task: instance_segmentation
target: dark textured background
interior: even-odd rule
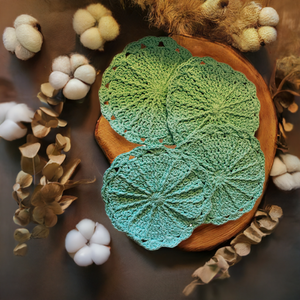
[[[150,252],[138,246],[123,234],[114,229],[106,215],[100,193],[102,182],[102,175],[109,165],[94,139],[93,135],[94,127],[100,112],[97,93],[100,85],[100,76],[83,104],[71,102],[66,105],[62,117],[68,121],[72,129],[72,148],[68,158],[78,157],[83,161],[74,178],[97,178],[97,183],[79,187],[71,192],[79,197],[59,219],[58,223],[50,232],[50,236],[44,240],[33,240],[28,242],[29,250],[27,256],[22,258],[13,256],[13,249],[16,244],[13,238],[13,232],[18,226],[13,223],[12,217],[17,207],[11,196],[12,188],[16,176],[20,169],[20,155],[18,147],[25,142],[25,138],[12,142],[0,141],[0,300],[7,300],[69,300],[73,299],[96,300],[148,300],[185,299],[181,291],[190,282],[193,271],[207,261],[215,252],[188,253],[175,249],[162,249],[154,252]],[[105,44],[105,52],[90,51],[81,46],[72,28],[72,16],[76,10],[94,1],[67,0],[0,0],[0,34],[8,26],[12,26],[15,18],[22,13],[30,14],[40,21],[44,38],[43,50],[28,61],[24,62],[7,52],[0,42],[0,102],[11,101],[24,102],[34,109],[38,108],[40,104],[36,96],[41,84],[48,81],[52,60],[57,56],[77,51],[86,55],[97,69],[104,70],[114,55],[122,50],[126,44],[147,35],[160,35],[157,30],[149,28],[141,11],[133,8],[124,9],[115,1],[101,1],[113,11],[113,15],[121,25],[121,34],[115,41]],[[216,281],[206,286],[198,287],[188,299],[274,300],[293,300],[300,299],[300,216],[300,190],[289,192],[281,192],[270,182],[263,203],[280,205],[283,209],[284,216],[275,232],[271,236],[264,238],[261,244],[252,247],[251,254],[229,270],[232,278],[222,281]],[[103,266],[78,267],[67,254],[64,248],[65,235],[83,218],[89,218],[105,225],[112,235],[112,251],[110,259]],[[283,55],[292,54],[300,55],[300,23],[299,19],[300,7],[299,0],[272,0],[269,4],[277,9],[281,17],[278,40],[275,44],[256,53],[246,55],[268,82],[275,59]],[[289,136],[290,153],[300,156],[299,140],[300,126],[300,112],[287,115],[288,120],[296,126]]]

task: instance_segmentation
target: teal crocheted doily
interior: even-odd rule
[[[254,134],[259,125],[259,119],[260,103],[256,95],[256,86],[246,78],[244,74],[234,70],[228,64],[220,63],[209,57],[193,57],[178,67],[176,72],[170,82],[167,103],[168,125],[173,136],[175,144],[184,140],[192,131],[199,129],[208,124],[230,124]]]
[[[166,37],[146,37],[138,41],[130,44],[120,54],[116,55],[110,65],[103,74],[101,87],[99,93],[102,114],[110,123],[111,127],[118,133],[131,142],[140,144],[153,145],[163,144],[170,145],[174,143],[167,125],[166,100],[168,89],[168,85],[170,78],[178,66],[182,63],[186,61],[192,56],[190,52],[176,43],[172,38]]]
[[[105,202],[105,209],[114,226],[119,230],[124,232],[142,246],[149,250],[155,250],[161,247],[174,247],[191,235],[194,228],[204,223],[205,219],[211,208],[210,200],[204,197],[204,188],[205,172],[194,171],[193,164],[188,157],[183,158],[181,153],[173,149],[168,149],[163,146],[156,148],[144,147],[136,148],[128,153],[118,156],[104,175],[104,184],[102,190],[102,196]]]
[[[252,209],[256,201],[262,193],[265,179],[265,162],[264,155],[260,148],[260,144],[258,140],[247,132],[240,130],[228,125],[221,126],[213,125],[207,125],[204,129],[189,136],[187,140],[178,146],[177,150],[182,152],[186,156],[190,158],[193,157],[195,165],[197,165],[200,172],[207,171],[206,186],[206,197],[212,202],[212,208],[205,222],[217,225],[223,224],[230,220],[235,220]]]

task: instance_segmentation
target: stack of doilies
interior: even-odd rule
[[[259,125],[260,103],[256,96],[256,88],[242,73],[235,71],[229,66],[208,57],[203,58],[193,57],[190,52],[168,37],[146,37],[129,45],[115,57],[103,76],[99,93],[102,113],[115,131],[132,143],[144,144],[127,153],[119,155],[105,173],[102,193],[107,213],[115,227],[125,233],[148,250],[155,250],[161,247],[174,247],[191,235],[193,230],[201,224],[209,223],[220,225],[230,220],[235,220],[252,209],[257,199],[261,195],[265,178],[264,157],[258,140],[253,136]]]

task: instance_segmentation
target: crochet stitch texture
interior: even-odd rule
[[[154,145],[165,144],[170,145],[174,144],[173,140],[167,125],[166,100],[169,81],[178,65],[189,59],[192,55],[188,50],[178,45],[172,38],[166,37],[146,37],[138,41],[130,44],[120,54],[116,55],[112,62],[103,75],[102,79],[102,83],[99,93],[102,114],[109,121],[111,126],[116,132],[125,137],[128,141],[139,144]]]
[[[259,119],[260,103],[256,95],[256,88],[254,84],[248,80],[244,74],[234,70],[228,65],[217,61],[209,57],[194,57],[179,66],[170,83],[167,101],[168,125],[172,134],[175,144],[182,141],[192,132],[203,127],[208,124],[230,124],[238,128],[244,129],[254,134],[259,125]]]
[[[165,147],[153,148],[140,146],[127,153],[118,156],[104,175],[104,184],[102,190],[102,195],[105,202],[105,209],[114,226],[119,230],[125,232],[138,243],[149,250],[155,250],[161,247],[174,247],[191,235],[194,228],[202,224],[211,209],[211,202],[204,197],[204,184],[206,173],[195,169],[194,163],[187,157],[183,158],[181,153],[173,149],[169,149]]]

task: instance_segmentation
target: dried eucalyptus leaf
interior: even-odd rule
[[[57,148],[56,144],[51,144],[47,147],[46,152],[50,160],[50,155],[59,155],[61,154],[61,150]]]
[[[15,247],[13,251],[14,253],[14,255],[19,256],[25,256],[27,253],[27,245],[23,243],[24,244],[20,244]]]
[[[58,119],[58,125],[59,127],[63,127],[67,126],[68,122],[67,124],[67,121],[60,119]]]
[[[20,187],[24,188],[29,187],[32,183],[33,179],[31,175],[22,171],[20,171],[17,176],[16,181],[18,184],[19,182]]]
[[[273,99],[275,103],[277,100],[284,108],[288,108],[294,101],[294,97],[290,92],[286,91],[281,91],[277,93],[276,94]]]
[[[65,138],[65,137],[60,134],[57,134],[56,137],[56,143],[58,146],[58,148],[62,149],[66,146],[67,142]]]
[[[35,175],[41,172],[44,167],[46,163],[46,161],[39,156],[37,154],[33,159],[22,156],[21,159],[21,167],[23,171],[29,174],[34,175]]]
[[[26,142],[29,143],[33,144],[34,143],[40,143],[40,140],[32,134],[27,134],[26,138]]]
[[[215,255],[219,255],[223,257],[231,266],[240,260],[240,258],[235,251],[231,246],[227,246],[225,247],[220,248],[216,251]]]
[[[60,183],[62,184],[66,184],[66,182],[70,179],[74,172],[77,167],[81,161],[80,159],[75,159],[67,164],[67,165],[63,167],[64,171],[63,175],[60,179]]]
[[[44,217],[46,214],[47,207],[44,205],[40,206],[35,207],[32,213],[34,220],[40,220],[44,219]],[[38,223],[40,223],[39,221]]]
[[[51,209],[47,210],[44,220],[45,220],[45,226],[50,227],[52,227],[56,225],[58,219],[56,214],[51,210],[49,210]]]
[[[59,215],[64,213],[64,211],[61,206],[58,202],[54,202],[50,203],[47,207],[47,208],[52,210],[54,214]]]
[[[40,185],[44,186],[45,185],[49,182],[48,181],[46,177],[44,176],[42,176],[40,180]]]
[[[246,256],[250,253],[251,249],[251,244],[247,243],[238,243],[233,246],[235,250],[238,255],[244,257],[242,256]]]
[[[279,123],[278,126],[279,126],[279,130],[281,134],[281,135],[285,140],[287,138],[283,127],[281,123]]]
[[[57,163],[55,164],[61,165],[64,161],[66,157],[66,156],[67,155],[63,154],[56,155],[51,154],[48,156],[50,160],[53,163]]]
[[[41,84],[41,92],[46,96],[50,98],[54,97],[57,93],[58,92],[54,89],[50,83],[43,83],[45,84]]]
[[[31,215],[27,209],[17,209],[13,218],[14,223],[20,226],[27,226],[29,223],[31,219]]]
[[[77,186],[83,184],[90,184],[95,182],[96,180],[96,178],[95,178],[92,180],[87,179],[83,179],[76,181],[72,180],[68,180],[64,185],[64,190],[65,190],[76,187]]]
[[[282,121],[284,129],[286,132],[289,132],[293,130],[294,125],[285,121],[287,120],[284,118],[283,117]]]
[[[44,107],[43,107],[38,108],[45,114],[46,114],[51,117],[56,118],[60,115],[54,110],[50,108]]]
[[[252,222],[250,226],[243,232],[245,236],[251,240],[253,244],[257,244],[261,242],[262,237],[263,237],[266,235],[258,229],[253,222]]]
[[[23,189],[18,189],[20,190],[16,191],[17,194],[19,199],[23,200],[22,201],[27,198],[30,194],[30,192]]]
[[[64,105],[64,104],[63,102],[59,102],[58,104],[53,107],[53,109],[57,112],[58,116],[62,113]],[[60,124],[59,126],[61,127]],[[59,119],[58,120],[59,122]]]
[[[29,240],[31,236],[30,232],[25,228],[18,228],[20,229],[16,229],[14,233],[14,238],[17,242],[21,243],[25,243],[24,242]]]
[[[183,291],[183,293],[185,296],[189,296],[195,289],[198,285],[201,285],[201,283],[199,283],[199,282],[197,279],[193,281],[188,285],[187,285]]]
[[[67,141],[66,145],[63,150],[65,152],[66,152],[70,151],[71,147],[71,142],[70,138],[65,136],[66,141]]]
[[[271,219],[275,221],[282,217],[283,213],[282,209],[281,208],[281,207],[274,205],[271,206],[266,208],[266,210],[268,213]]]
[[[73,201],[74,201],[79,197],[65,195],[60,199],[59,203],[61,206],[61,207],[64,211],[71,205]]]
[[[48,102],[48,100],[49,98],[41,92],[40,91],[37,95],[37,98],[43,103],[47,104]]]
[[[52,181],[52,177],[53,178],[55,174],[58,169],[59,167],[60,169],[60,165],[54,162],[50,161],[45,165],[45,166],[42,171],[42,174],[48,179],[46,180]]]
[[[61,101],[55,98],[48,98],[47,101],[48,104],[55,106],[60,105],[60,103],[63,103]]]
[[[258,228],[263,232],[266,234],[269,234],[274,230],[278,223],[278,219],[277,221],[273,221],[272,219],[268,217],[264,217],[256,221],[259,226]]]
[[[39,185],[35,186],[35,188],[31,198],[31,204],[34,206],[40,206],[44,204],[43,200],[41,196],[41,193],[40,192],[43,187],[43,185]]]
[[[292,113],[296,113],[298,110],[298,106],[294,101],[288,108],[288,110]]]
[[[50,203],[54,201],[59,201],[61,198],[62,194],[64,190],[64,186],[62,184],[54,182],[51,182],[42,187],[42,188],[40,191],[40,192],[41,197],[45,203]]]
[[[22,155],[27,158],[34,158],[37,154],[40,149],[41,145],[40,143],[27,143],[19,147],[19,149]]]
[[[57,182],[58,182],[61,177],[62,177],[63,173],[63,169],[60,165],[59,167],[56,171],[52,179],[52,181]]]
[[[32,238],[39,239],[47,238],[49,234],[49,232],[50,232],[48,228],[42,225],[38,225],[34,227],[32,233]]]
[[[34,120],[31,123],[32,131],[34,135],[35,136],[39,138],[43,138],[47,136],[51,130],[51,128],[45,126]]]
[[[212,258],[202,267],[198,269],[194,272],[192,276],[194,277],[198,277],[202,282],[206,284],[210,282],[216,276],[220,270],[220,269],[218,266],[216,261]]]

